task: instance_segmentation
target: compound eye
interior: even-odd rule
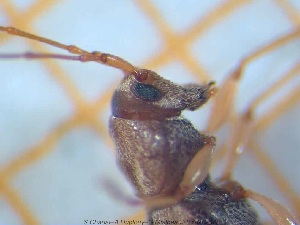
[[[141,83],[136,82],[133,86],[132,88],[132,92],[133,92],[135,96],[143,100],[150,101],[157,101],[161,99],[162,95],[160,91],[155,87],[151,85],[147,84]]]

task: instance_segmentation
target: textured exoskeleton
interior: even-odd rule
[[[139,82],[132,76],[126,76],[119,87],[115,92],[112,103],[112,107],[113,115],[110,122],[110,130],[118,151],[117,159],[122,170],[137,189],[139,197],[144,197],[166,195],[170,195],[177,187],[189,162],[193,157],[203,146],[203,136],[193,126],[190,122],[180,116],[181,110],[188,108],[197,108],[206,101],[210,84],[191,87],[182,87],[162,78],[153,72],[143,71],[149,73],[148,76],[152,76],[153,82],[149,84]]]
[[[156,209],[150,212],[150,216],[153,221],[173,221],[180,222],[183,224],[196,224],[233,225],[257,225],[261,224],[255,211],[249,202],[244,198],[235,198],[235,196],[225,189],[217,186],[210,181],[209,176],[205,181],[198,185],[194,192],[183,200],[172,206],[160,209]]]
[[[173,83],[148,70],[140,70],[139,72],[148,78],[140,82],[133,76],[127,75],[123,80],[113,95],[112,108],[113,115],[110,121],[110,131],[117,148],[117,160],[121,169],[135,188],[139,197],[144,198],[174,195],[182,179],[187,166],[197,152],[202,149],[208,136],[199,132],[191,123],[180,115],[182,110],[186,109],[195,110],[207,101],[211,94],[212,82],[204,85],[192,85],[180,86]],[[229,192],[213,185],[207,177],[194,192],[180,202],[172,206],[149,210],[149,217],[154,220],[176,221],[191,220],[199,221],[199,224],[258,224],[257,216],[246,199],[233,199]]]

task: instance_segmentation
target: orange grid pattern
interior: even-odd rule
[[[63,89],[74,108],[75,113],[40,140],[35,146],[25,150],[1,169],[0,192],[7,202],[20,218],[23,224],[40,224],[38,215],[36,215],[24,201],[21,195],[12,187],[11,182],[17,174],[21,173],[27,167],[35,163],[45,157],[51,152],[62,137],[76,127],[85,125],[92,127],[99,136],[111,145],[107,132],[103,132],[108,128],[99,120],[99,114],[103,114],[109,105],[111,97],[114,90],[115,86],[108,87],[104,95],[99,96],[95,102],[87,102],[68,75],[57,62],[52,61],[41,61],[49,72]],[[188,68],[198,81],[209,80],[211,76],[204,66],[194,59],[189,49],[192,44],[222,19],[232,14],[241,7],[249,3],[251,1],[230,0],[223,3],[213,10],[183,33],[179,35],[174,31],[163,18],[153,3],[149,1],[135,1],[135,4],[140,8],[141,12],[147,15],[159,32],[165,44],[162,49],[146,61],[142,67],[156,69],[161,67],[174,60],[178,60]],[[268,173],[276,185],[288,200],[299,218],[300,216],[300,199],[297,193],[288,183],[276,166],[253,137],[250,142],[251,152],[255,158]],[[2,0],[0,6],[7,14],[10,22],[13,26],[27,30],[32,30],[31,24],[41,16],[41,15],[60,1],[37,1],[33,4],[25,12],[19,12],[18,10],[10,0]],[[289,93],[285,101],[280,102],[271,110],[256,121],[253,133],[267,129],[271,124],[292,107],[300,103],[300,89],[299,86]],[[255,108],[270,96],[277,92],[293,74],[299,73],[299,63],[284,78],[266,92],[253,103],[253,107]],[[300,23],[300,14],[285,0],[278,0],[273,3],[280,7],[295,27]],[[45,52],[46,50],[42,44],[29,41],[28,42],[34,52]],[[6,42],[12,36],[0,34],[0,45]],[[224,151],[220,150],[215,156],[218,160],[224,155]],[[299,31],[291,39],[299,37]],[[248,61],[253,60],[248,57]]]

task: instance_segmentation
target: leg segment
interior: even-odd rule
[[[233,182],[231,179],[231,175],[237,161],[238,161],[241,151],[241,146],[248,147],[248,142],[251,138],[251,134],[255,128],[253,122],[251,115],[254,113],[258,105],[275,92],[289,80],[294,77],[299,71],[299,63],[296,63],[294,67],[269,89],[267,90],[260,96],[252,102],[245,113],[235,119],[234,127],[230,135],[229,142],[225,156],[226,158],[226,165],[225,170],[221,178],[220,184],[225,188],[232,189],[233,193],[242,193],[239,190],[235,185],[227,185]],[[300,29],[296,29],[295,31],[285,36],[262,48],[245,58],[234,72],[227,78],[216,97],[207,129],[208,132],[212,132],[221,127],[224,123],[230,119],[230,116],[234,114],[234,101],[239,82],[245,67],[251,62],[261,56],[266,54],[275,49],[299,37],[300,35]],[[266,197],[248,190],[245,190],[242,196],[245,198],[250,198],[256,201],[264,207],[277,224],[300,224],[298,220],[282,206],[274,201]],[[236,194],[239,198],[240,194]]]
[[[186,169],[183,177],[176,190],[173,195],[164,197],[160,197],[154,198],[144,199],[147,210],[151,210],[153,208],[159,208],[166,207],[170,205],[174,204],[186,197],[194,191],[197,185],[204,181],[208,174],[212,157],[213,152],[215,147],[215,138],[211,136],[206,136],[205,145],[194,157],[188,165]]]
[[[300,34],[300,30],[299,28],[294,31],[274,41],[270,44],[264,46],[248,56],[244,58],[235,71],[229,75],[220,88],[216,96],[212,109],[210,117],[206,131],[209,133],[213,132],[219,129],[229,118],[233,111],[234,107],[234,102],[239,83],[239,81],[243,74],[245,67],[250,63],[259,57],[265,55],[270,52],[297,38],[299,38]]]
[[[287,209],[277,202],[258,193],[256,193],[248,189],[248,190],[244,189],[240,184],[236,182],[231,180],[226,180],[228,181],[222,181],[218,184],[223,188],[230,192],[230,193],[234,198],[238,199],[249,198],[259,203],[268,213],[276,224],[281,225],[295,225],[300,224],[299,220],[290,213]]]
[[[250,190],[246,190],[245,193],[245,197],[248,198],[252,199],[257,202],[264,208],[265,208],[268,213],[272,218],[274,222],[275,222],[279,225],[295,225],[300,224],[300,220],[299,220],[290,213],[287,209],[277,202],[260,194],[254,192]]]

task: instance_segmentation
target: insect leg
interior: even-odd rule
[[[259,57],[266,54],[291,41],[297,38],[299,38],[300,34],[300,30],[299,28],[284,36],[277,39],[270,44],[264,46],[243,59],[234,72],[229,75],[219,89],[218,93],[216,95],[212,108],[211,113],[206,131],[209,133],[211,133],[217,130],[224,124],[226,120],[228,120],[234,108],[234,102],[238,87],[240,78],[242,77],[245,67],[253,61]]]
[[[238,182],[230,180],[224,180],[218,184],[221,186],[225,189],[230,193],[232,197],[238,199],[249,198],[259,203],[268,213],[276,224],[281,225],[295,225],[300,224],[299,220],[288,211],[287,209],[277,202],[258,193],[256,193],[248,189],[244,189]]]
[[[294,66],[276,82],[272,86],[259,96],[255,99],[253,101],[248,108],[245,113],[237,117],[234,123],[234,126],[229,139],[229,143],[227,146],[227,163],[223,174],[221,179],[230,179],[231,174],[242,151],[243,146],[248,148],[248,142],[251,137],[251,132],[252,134],[255,125],[252,117],[257,107],[265,100],[270,96],[271,96],[284,85],[289,81],[294,78],[300,71],[300,62],[296,62]]]
[[[248,140],[252,130],[253,125],[252,114],[253,114],[251,108],[244,113],[236,118],[234,123],[233,124],[233,128],[230,134],[229,140],[227,144],[226,155],[225,153],[226,160],[226,164],[221,176],[221,180],[229,180],[231,179],[234,168],[239,159],[241,154],[242,154],[244,149],[247,145]]]
[[[266,54],[275,49],[299,37],[300,29],[295,30],[287,35],[276,40],[269,45],[265,46],[246,57],[239,65],[235,72],[230,75],[221,87],[214,103],[211,116],[207,130],[209,132],[215,131],[225,123],[233,113],[234,109],[234,100],[239,83],[239,79],[240,79],[246,66],[254,60],[261,56]],[[227,161],[226,167],[222,176],[220,183],[224,182],[227,183],[233,182],[231,179],[231,174],[240,155],[241,151],[240,145],[247,146],[251,138],[251,134],[255,128],[255,124],[253,124],[252,116],[258,105],[265,99],[276,91],[280,87],[298,73],[300,69],[299,62],[297,62],[293,68],[269,89],[256,99],[253,102],[244,113],[236,118],[233,131],[232,131],[229,143],[228,148],[225,154]],[[248,190],[244,194],[245,198],[250,198],[260,203],[267,211],[275,222],[279,224],[299,224],[295,217],[288,212],[283,206],[266,197]],[[223,108],[225,104],[229,104],[224,108]]]
[[[252,199],[257,202],[264,208],[265,208],[268,213],[272,218],[274,222],[275,222],[279,225],[295,225],[300,224],[300,221],[290,213],[287,209],[277,202],[258,193],[256,193],[250,190],[245,190],[245,192],[244,197]]]
[[[173,195],[165,197],[160,197],[154,198],[144,199],[147,210],[148,209],[165,207],[176,203],[186,197],[194,191],[197,185],[198,185],[207,177],[209,170],[213,152],[215,147],[215,138],[211,136],[205,136],[205,146],[196,154],[188,165],[186,169],[183,177],[176,190]]]
[[[300,33],[300,29],[296,29],[296,30],[274,41],[270,44],[264,46],[248,56],[244,58],[236,70],[228,76],[223,85],[219,89],[218,93],[216,95],[209,121],[206,131],[210,133],[219,129],[229,118],[233,114],[235,98],[237,91],[240,79],[246,66],[254,60],[263,55],[299,37]],[[275,90],[286,81],[282,80],[266,93],[264,97],[263,95],[252,103],[243,115],[236,117],[233,130],[229,139],[229,143],[226,147],[226,152],[222,155],[227,158],[227,164],[222,176],[223,179],[229,179],[242,150],[241,146],[246,146],[247,140],[252,128],[252,115],[258,104]],[[294,69],[290,72],[294,74],[299,65],[296,65]],[[287,74],[287,78],[282,78],[286,80],[290,79],[292,75]]]
[[[183,178],[180,183],[178,192],[179,191],[184,198],[194,191],[195,187],[205,180],[208,174],[214,149],[215,147],[215,138],[211,136],[207,136],[206,138],[205,145],[193,158],[186,168]]]

